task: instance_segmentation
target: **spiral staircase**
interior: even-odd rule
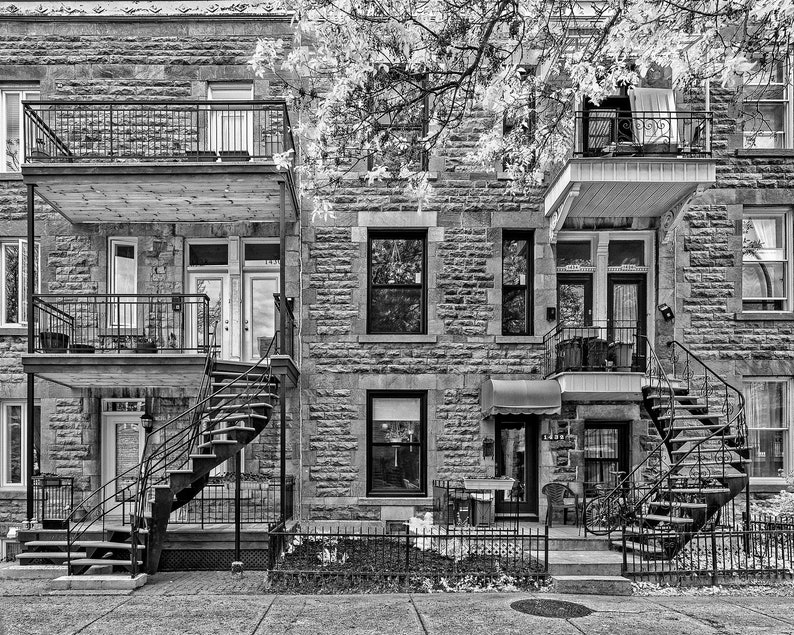
[[[741,492],[748,496],[748,454],[744,399],[741,392],[726,382],[697,356],[675,340],[668,345],[670,353],[669,363],[664,365],[649,345],[648,383],[643,391],[644,404],[661,439],[642,461],[611,490],[589,502],[585,510],[585,524],[592,533],[621,533],[621,540],[612,541],[613,546],[641,553],[644,558],[672,559],[699,532],[705,531],[726,520],[729,505]]]
[[[26,542],[19,562],[25,564],[66,564],[71,577],[93,572],[110,573],[126,572],[135,577],[140,572],[153,573],[157,571],[171,514],[194,499],[206,485],[213,470],[235,456],[258,436],[269,423],[278,400],[280,378],[273,374],[268,356],[275,347],[276,338],[267,353],[254,364],[216,360],[214,347],[210,347],[195,404],[150,433],[142,461],[87,496],[68,518],[64,537]]]

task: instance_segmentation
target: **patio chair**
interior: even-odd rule
[[[567,513],[569,509],[573,509],[575,514],[575,526],[579,526],[580,512],[580,507],[578,495],[571,490],[568,486],[563,483],[549,483],[542,488],[541,493],[547,497],[547,517],[546,521],[548,526],[552,528],[553,510],[563,509],[563,524],[567,523]],[[569,501],[573,498],[573,502]]]

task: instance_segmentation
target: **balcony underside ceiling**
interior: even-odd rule
[[[287,220],[297,220],[297,200],[291,176],[270,164],[240,163],[221,163],[141,164],[27,164],[22,169],[24,183],[36,185],[36,194],[72,223],[133,222],[232,222],[237,221],[278,222],[280,214],[280,182],[286,182],[285,204]]]
[[[678,157],[662,158],[572,158],[547,190],[545,196],[545,216],[556,216],[558,230],[565,217],[659,217],[684,201],[698,189],[715,183],[715,162],[711,159],[687,159]]]
[[[22,355],[23,366],[26,373],[33,373],[38,377],[73,388],[112,387],[184,387],[197,389],[200,384],[206,361],[205,355],[188,354],[59,354],[36,353]]]

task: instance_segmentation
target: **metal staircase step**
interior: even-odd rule
[[[660,522],[668,522],[672,524],[678,524],[683,525],[692,524],[693,520],[690,518],[679,517],[675,516],[654,514],[646,514],[641,517],[645,520],[655,521]]]
[[[710,419],[725,417],[725,414],[721,412],[715,412],[693,413],[686,411],[687,412],[676,413],[672,416],[668,414],[656,416],[658,420],[668,420],[672,419],[679,420],[687,420]]]
[[[677,487],[666,489],[663,491],[668,491],[672,493],[701,494],[730,494],[731,490],[727,488],[699,488]]]
[[[119,550],[123,549],[127,550],[131,550],[133,544],[129,543],[102,541],[96,541],[94,542],[81,542],[80,546],[87,548],[105,548],[109,550]],[[142,545],[137,545],[135,550],[144,550],[146,546]]]
[[[212,424],[216,424],[231,421],[246,419],[252,416],[252,414],[242,413],[233,413],[229,414],[226,414],[222,416],[208,419],[208,423]]]
[[[45,548],[50,547],[54,548],[61,547],[67,547],[69,543],[67,540],[54,540],[50,541],[46,540],[34,540],[32,541],[28,541],[24,543],[25,550],[32,548]],[[76,545],[79,543],[75,542],[74,544]]]
[[[671,454],[690,454],[697,455],[698,453],[703,454],[725,453],[727,455],[731,453],[736,453],[736,449],[729,446],[718,448],[707,447],[688,448],[678,448],[671,450]]]
[[[685,502],[655,501],[648,503],[649,506],[670,507],[674,508],[679,507],[685,509],[707,509],[707,503]]]
[[[25,551],[17,554],[16,558],[21,562],[28,560],[44,559],[53,560],[67,560],[70,555],[72,559],[79,558],[83,558],[86,556],[86,552],[82,551],[72,552],[61,551],[51,552],[29,552]]]
[[[71,566],[132,566],[132,562],[131,559],[123,560],[104,558],[80,558],[71,560]],[[137,561],[138,566],[143,566],[143,561]]]
[[[257,402],[253,403],[245,403],[239,404],[235,403],[231,404],[226,404],[211,408],[211,409],[215,411],[222,410],[232,410],[244,408],[249,408],[253,409],[258,408],[273,408],[273,404],[269,402]]]
[[[191,454],[189,455],[189,459],[209,459],[216,460],[218,459],[217,455],[213,454],[204,454],[198,453],[200,454]],[[232,442],[235,443],[237,442]]]
[[[220,428],[201,432],[204,436],[213,436],[219,434],[226,434],[234,432],[238,432],[255,433],[256,431],[253,427],[239,426],[231,426],[229,427]]]
[[[196,446],[201,449],[217,447],[219,445],[235,445],[239,442],[229,439],[213,439],[209,441]]]
[[[733,440],[737,438],[737,435],[733,434],[729,434],[725,435],[721,435],[698,437],[675,437],[671,439],[671,442],[680,443],[696,442],[707,441],[712,441]]]
[[[624,544],[622,541],[612,541],[611,544],[617,548],[621,548],[625,546],[627,550],[635,552],[640,552],[646,555],[653,556],[663,556],[664,552],[660,547],[627,540]]]
[[[704,423],[696,424],[676,424],[674,423],[672,427],[673,431],[695,431],[693,430],[711,431],[723,428],[727,428],[727,424],[708,424]]]

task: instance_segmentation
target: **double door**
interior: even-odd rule
[[[276,330],[274,295],[279,291],[279,276],[277,271],[243,271],[241,276],[235,277],[226,269],[189,271],[187,283],[190,293],[206,294],[209,298],[209,327],[211,332],[215,329],[216,344],[220,347],[219,356],[224,359],[247,361],[256,361],[266,354]],[[196,325],[196,339],[200,342],[201,336]]]

